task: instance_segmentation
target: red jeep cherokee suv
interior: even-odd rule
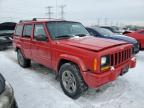
[[[78,98],[88,87],[92,88],[96,88],[116,79],[119,75],[123,75],[130,68],[134,68],[136,61],[135,57],[133,57],[132,52],[132,45],[122,41],[110,40],[89,36],[89,34],[82,24],[78,22],[52,20],[48,21],[40,21],[35,19],[31,21],[22,21],[16,26],[15,31],[13,38],[13,45],[17,53],[18,62],[21,66],[25,68],[30,66],[32,60],[45,66],[53,70],[57,73],[62,88],[65,94],[74,99]]]

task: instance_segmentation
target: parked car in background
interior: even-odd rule
[[[123,41],[133,44],[133,54],[137,54],[139,51],[139,45],[137,41],[138,40],[133,39],[135,38],[128,37],[124,35],[121,35],[115,34],[109,30],[104,28],[96,27],[86,27],[87,31],[93,36],[97,37],[102,38],[110,39]]]
[[[140,49],[144,49],[144,29],[140,30],[138,30],[134,32],[125,34],[130,37],[134,38],[138,41],[140,48]]]
[[[32,60],[33,60],[53,70],[59,78],[61,86],[65,94],[70,97],[74,99],[78,98],[83,92],[87,90],[88,87],[93,88],[97,88],[105,84],[114,80],[119,76],[124,74],[128,72],[129,68],[134,68],[136,63],[136,59],[132,54],[132,45],[128,43],[121,41],[111,40],[89,36],[89,33],[81,23],[77,22],[58,20],[40,20],[34,19],[30,21],[22,21],[17,24],[13,38],[13,45],[17,54],[18,62],[20,66],[25,68],[30,66]]]
[[[3,50],[7,49],[8,47],[12,45],[12,34],[13,34],[16,23],[11,22],[7,22],[5,23],[1,23],[0,26],[0,51]]]
[[[6,81],[5,80],[3,76],[2,75],[1,73],[0,76],[0,108],[18,108],[14,95],[13,89],[10,84]]]
[[[122,34],[124,32],[118,29],[120,28],[113,26],[109,27],[111,26],[101,26],[101,28],[103,28],[107,29],[116,34]]]
[[[4,36],[0,36],[0,51],[4,50],[8,48],[10,48],[8,47],[12,45],[12,39],[10,37]]]

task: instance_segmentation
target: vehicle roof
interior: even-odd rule
[[[109,29],[98,27],[100,26],[92,26],[90,27],[85,27],[87,30],[87,28],[92,29],[96,31],[100,29],[101,29],[105,30],[110,31]]]
[[[114,27],[108,26],[101,26],[101,28],[112,28]]]
[[[84,27],[87,28],[93,29],[98,28],[102,28],[98,26],[92,26],[90,27]],[[103,27],[102,29],[104,29]]]
[[[65,20],[53,19],[51,20],[36,20],[38,21],[30,20],[22,20],[17,24],[24,24],[37,23],[42,23],[55,22],[67,22],[78,23],[80,22],[69,21]]]

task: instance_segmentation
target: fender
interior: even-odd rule
[[[61,54],[57,63],[57,68],[59,64],[62,59],[64,59],[72,62],[78,65],[81,71],[87,71],[86,65],[84,63],[81,59],[75,56],[64,54],[62,54],[62,56]],[[58,72],[58,67],[57,70]]]

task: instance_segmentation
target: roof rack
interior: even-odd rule
[[[47,20],[52,21],[50,20],[62,21],[66,21],[61,19],[48,18],[34,18],[31,20],[21,20],[18,22],[24,22],[37,21],[38,19],[42,19],[45,20],[43,19]]]
[[[60,20],[60,21],[64,19],[59,19],[51,18],[33,18],[33,21],[37,21],[39,19],[51,20],[55,20],[59,21]]]

